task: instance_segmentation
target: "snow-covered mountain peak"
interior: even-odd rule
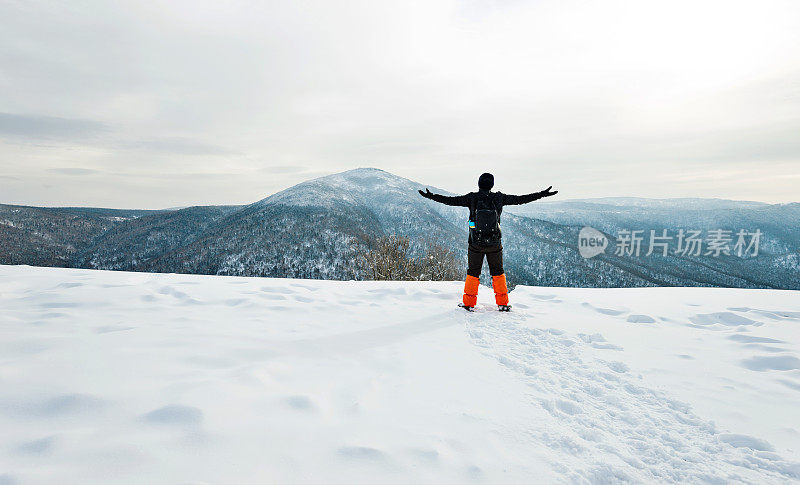
[[[368,201],[380,198],[387,199],[389,195],[404,198],[415,195],[421,184],[376,168],[358,168],[313,179],[296,185],[258,201],[256,204],[261,205],[278,203],[299,206],[311,205],[316,206],[328,206],[336,200],[354,201],[358,198],[362,199],[366,197]]]
[[[88,208],[71,210],[0,206],[0,237],[12,251],[0,255],[0,262],[11,264],[34,264],[148,271],[349,279],[355,277],[351,256],[364,248],[367,240],[387,234],[405,235],[417,248],[434,240],[462,258],[465,248],[468,212],[465,208],[445,206],[420,197],[417,191],[427,186],[377,168],[359,168],[304,182],[251,205],[238,207],[196,207],[175,211],[112,211]],[[800,204],[770,205],[709,200],[662,201],[619,198],[601,202],[557,201],[543,201],[511,207],[503,218],[506,270],[518,283],[575,286],[709,285],[751,287],[800,288],[798,253]],[[613,237],[620,229],[669,230],[672,235],[679,229],[759,230],[764,234],[758,258],[733,257],[709,261],[705,258],[629,258],[611,253],[586,261],[577,252],[578,228],[588,225]],[[67,223],[77,216],[82,224]],[[432,192],[447,193],[431,185]]]
[[[319,207],[329,209],[361,208],[375,213],[382,222],[386,222],[390,219],[403,218],[405,213],[410,218],[424,218],[428,216],[444,217],[451,220],[466,219],[467,213],[458,209],[433,203],[419,196],[418,190],[427,187],[440,193],[448,194],[449,192],[408,179],[377,168],[359,168],[321,177],[301,183],[261,200],[253,205],[258,206],[285,205],[297,207]]]

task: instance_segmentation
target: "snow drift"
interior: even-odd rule
[[[800,452],[800,302],[797,292],[690,288],[598,289],[518,287],[511,293],[513,314],[495,313],[490,289],[482,287],[477,314],[455,308],[462,287],[460,282],[341,282],[137,273],[0,266],[0,483],[405,483],[658,482],[777,483],[798,481]]]

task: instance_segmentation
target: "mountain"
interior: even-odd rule
[[[70,266],[77,251],[89,244],[108,231],[124,222],[140,217],[153,211],[88,208],[50,208],[4,205],[0,203],[0,264],[25,264],[43,266]]]
[[[800,248],[800,203],[778,204],[773,205],[756,202],[713,199],[652,199],[630,198],[602,198],[594,199],[555,201],[546,201],[510,208],[515,214],[527,217],[537,218],[560,224],[575,225],[587,225],[609,232],[625,229],[650,229],[677,228],[706,230],[732,228],[760,229],[770,234],[770,238],[765,240],[766,248],[774,252],[797,252]]]
[[[203,235],[214,222],[240,208],[240,206],[198,206],[181,209],[159,211],[128,219],[112,227],[81,248],[73,257],[74,266],[121,270],[140,270],[140,265],[169,253],[191,243]]]
[[[83,233],[72,231],[61,240],[58,231],[50,231],[51,245],[62,249],[57,259],[34,257],[40,236],[15,226],[22,223],[14,206],[1,206],[0,237],[13,237],[24,248],[4,257],[5,264],[40,264],[116,270],[326,279],[362,279],[354,261],[374,237],[395,233],[411,238],[411,252],[419,252],[429,240],[449,248],[461,259],[465,259],[467,210],[434,203],[416,194],[425,185],[376,169],[362,168],[307,181],[246,206],[207,206],[168,211],[123,212],[113,215],[103,210],[85,209],[81,216],[72,209],[49,209],[61,217],[84,217],[77,220],[91,228]],[[697,199],[659,200],[619,198],[613,199],[555,202],[538,201],[525,206],[509,207],[503,214],[505,263],[510,283],[549,286],[622,287],[645,286],[698,286],[800,288],[800,229],[797,224],[800,204],[772,205],[748,202]],[[681,228],[759,229],[765,233],[758,257],[675,256],[673,240],[669,256],[639,257],[615,254],[615,236],[623,229],[674,229]],[[578,252],[578,231],[586,224],[600,230],[611,242],[606,253],[586,260]]]
[[[514,213],[526,217],[536,218],[567,226],[590,226],[612,236],[622,231],[643,230],[647,236],[652,230],[659,234],[666,229],[668,235],[675,237],[680,229],[701,231],[728,230],[734,238],[739,230],[763,232],[757,258],[741,258],[733,256],[681,258],[678,265],[694,269],[690,272],[703,271],[698,264],[712,271],[766,284],[770,282],[776,288],[800,288],[800,203],[779,204],[713,199],[668,199],[604,198],[583,200],[547,201],[511,208]],[[669,246],[671,251],[676,250],[677,240],[673,239]],[[665,259],[660,263],[670,263]]]
[[[416,193],[422,185],[377,169],[358,169],[305,182],[247,206],[241,207],[208,221],[206,226],[191,233],[185,242],[148,258],[127,259],[125,267],[115,266],[119,246],[102,238],[84,251],[77,265],[81,267],[108,268],[147,271],[327,279],[351,279],[359,276],[353,263],[354,257],[371,237],[394,233],[406,235],[418,242],[427,237],[436,237],[447,246],[456,247],[456,240],[466,240],[466,231],[455,226],[456,209],[431,204]],[[185,222],[189,209],[175,212],[172,228],[194,226]],[[147,241],[137,236],[136,254],[145,254]],[[131,223],[118,228],[117,240],[127,240],[124,234],[132,229]],[[136,222],[142,224],[155,216],[147,216]]]

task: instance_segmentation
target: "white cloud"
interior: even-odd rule
[[[0,135],[2,202],[140,207],[249,202],[318,173],[371,165],[454,191],[471,190],[480,172],[495,171],[499,189],[514,193],[555,185],[565,197],[644,195],[655,196],[706,196],[785,201],[797,199],[792,186],[774,183],[770,177],[791,176],[800,169],[800,147],[794,134],[800,126],[800,5],[791,1],[739,2],[422,1],[310,2],[156,2],[45,4],[7,3],[0,7],[0,111],[27,121]],[[91,177],[65,177],[50,169],[73,166],[95,171]],[[193,173],[219,174],[202,183],[182,183]],[[152,174],[162,173],[163,186],[153,183]],[[750,173],[738,184],[733,174]]]

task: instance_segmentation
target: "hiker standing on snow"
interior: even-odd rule
[[[503,267],[500,221],[500,216],[504,205],[519,205],[557,194],[559,191],[551,191],[552,186],[542,191],[525,195],[511,195],[490,191],[494,184],[494,176],[488,172],[480,176],[478,181],[479,191],[459,196],[446,196],[432,193],[426,188],[425,192],[418,190],[421,196],[446,205],[470,207],[469,226],[468,267],[462,306],[471,311],[476,304],[479,285],[479,279],[485,255],[489,266],[496,303],[500,311],[510,311],[506,280]]]

